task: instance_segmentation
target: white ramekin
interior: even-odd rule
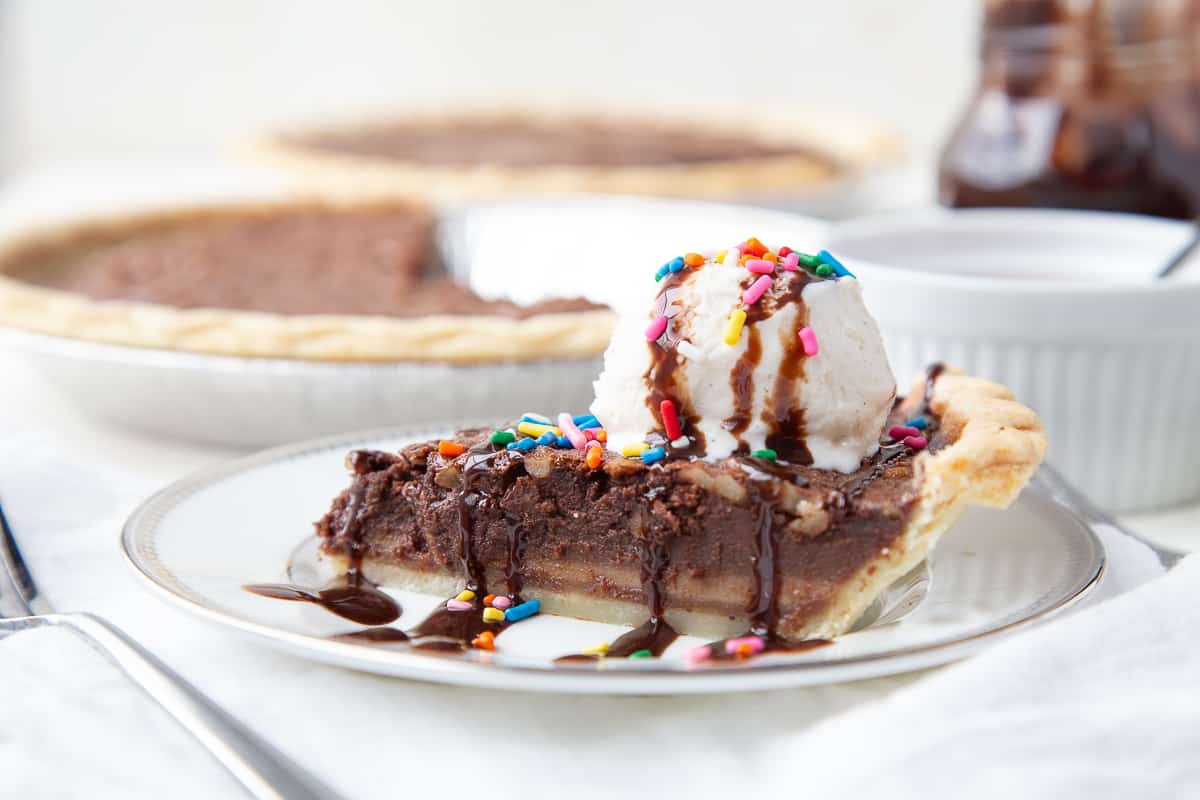
[[[880,323],[894,370],[902,384],[932,361],[943,361],[1006,384],[1042,417],[1050,440],[1050,459],[1103,508],[1126,511],[1168,506],[1200,496],[1200,271],[1193,263],[1172,279],[1152,282],[1151,275],[1192,235],[1189,224],[1131,215],[1071,211],[990,209],[963,211],[933,210],[857,220],[834,227],[827,246],[861,276],[868,304]]]

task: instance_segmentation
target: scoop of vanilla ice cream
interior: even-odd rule
[[[620,451],[625,445],[666,438],[659,405],[663,398],[674,402],[686,439],[665,447],[710,460],[766,448],[777,450],[780,459],[811,463],[813,467],[851,472],[878,449],[878,441],[895,397],[895,385],[876,323],[865,308],[859,283],[851,277],[821,278],[804,269],[774,268],[766,295],[747,303],[743,293],[762,276],[737,263],[736,249],[726,264],[711,259],[664,277],[646,310],[621,316],[605,356],[604,370],[595,383],[595,400],[590,410],[607,429],[609,448]],[[731,316],[738,308],[750,314],[734,344],[726,343]],[[659,315],[669,318],[666,333],[651,342],[647,328]],[[799,333],[809,327],[818,351],[807,356]]]

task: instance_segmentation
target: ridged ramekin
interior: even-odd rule
[[[1191,224],[1130,215],[1073,211],[988,209],[963,211],[938,210],[862,219],[834,227],[828,246],[862,277],[867,302],[880,324],[892,364],[901,385],[932,361],[944,361],[1005,384],[1042,417],[1050,442],[1049,459],[1099,505],[1112,510],[1128,511],[1170,506],[1200,497],[1200,270],[1191,265],[1169,280],[1153,281],[1150,276],[1191,236]]]

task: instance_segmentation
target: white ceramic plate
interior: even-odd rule
[[[122,535],[125,555],[154,593],[207,620],[253,636],[299,656],[371,672],[446,683],[521,690],[643,694],[730,691],[836,682],[909,671],[961,658],[1019,628],[1062,611],[1098,584],[1105,559],[1098,539],[1080,519],[1033,484],[1008,511],[972,510],[960,521],[931,558],[932,586],[922,603],[901,622],[850,633],[833,644],[800,654],[767,656],[745,662],[689,668],[682,655],[701,640],[681,636],[659,660],[611,660],[601,670],[591,666],[555,666],[553,658],[617,638],[624,627],[544,615],[525,621],[505,632],[495,653],[437,655],[398,645],[353,644],[329,637],[361,628],[314,606],[268,599],[246,593],[243,584],[287,580],[292,559],[292,576],[312,568],[308,558],[316,550],[311,526],[348,481],[343,462],[346,451],[360,447],[393,450],[414,441],[447,436],[450,430],[411,429],[328,439],[263,452],[186,478],[149,499],[130,518]],[[414,626],[444,598],[393,591],[405,611],[397,626]]]
[[[456,366],[442,363],[353,363],[238,358],[109,345],[0,328],[0,344],[25,356],[44,377],[85,410],[105,420],[158,435],[242,447],[259,447],[366,428],[474,417],[500,418],[547,406],[585,408],[592,399],[592,381],[601,368],[601,358]],[[595,195],[517,200],[445,212],[439,232],[444,259],[454,275],[484,295],[531,303],[548,296],[580,296],[614,307],[643,296],[648,278],[665,259],[688,250],[724,247],[752,235],[772,241],[817,242],[826,235],[826,223],[797,215],[751,207],[676,200]],[[570,269],[563,269],[563,253],[570,253]]]

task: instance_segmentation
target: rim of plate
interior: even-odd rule
[[[384,428],[330,436],[267,449],[200,470],[168,485],[142,502],[130,515],[121,530],[121,548],[125,560],[154,595],[205,620],[267,640],[328,663],[353,664],[357,669],[437,683],[498,686],[516,676],[545,682],[510,685],[513,689],[566,692],[603,690],[613,693],[684,693],[821,683],[821,673],[850,672],[828,683],[897,674],[959,660],[991,642],[1044,621],[1075,605],[1097,586],[1106,570],[1106,552],[1098,536],[1076,512],[1042,491],[1040,477],[1036,474],[1021,497],[1050,506],[1073,523],[1090,553],[1090,559],[1071,586],[1036,611],[967,634],[877,653],[816,661],[764,662],[692,669],[655,659],[624,664],[617,669],[578,669],[539,665],[494,663],[358,645],[286,630],[212,607],[180,581],[158,557],[154,536],[161,520],[184,500],[215,484],[269,464],[383,440],[417,440],[467,426],[491,424],[495,421],[464,420],[456,422]]]

